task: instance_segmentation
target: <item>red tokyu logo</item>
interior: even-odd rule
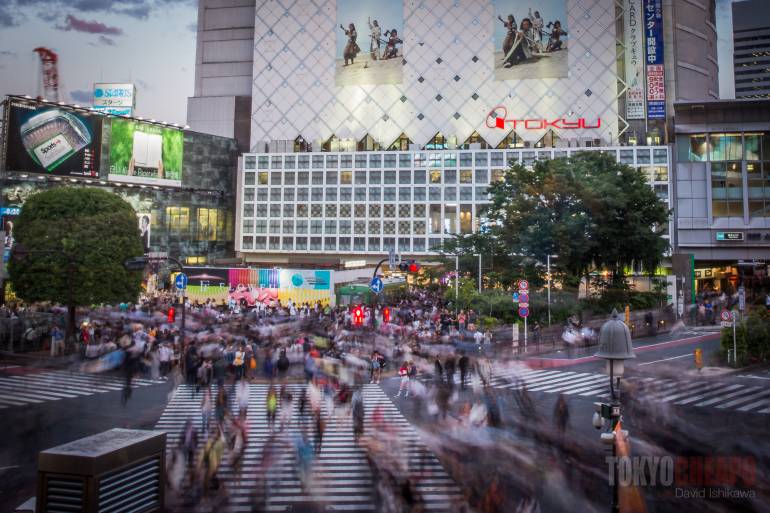
[[[497,106],[488,113],[486,120],[486,126],[489,128],[538,130],[551,129],[595,129],[601,127],[601,119],[597,118],[595,122],[589,122],[584,118],[557,118],[553,119],[539,118],[508,119],[507,109],[503,106]]]

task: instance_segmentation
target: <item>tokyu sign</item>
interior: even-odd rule
[[[601,127],[601,119],[597,118],[593,119],[565,117],[559,118],[508,118],[507,108],[501,106],[497,106],[488,113],[486,121],[487,128],[530,130],[561,129],[573,130],[574,129],[596,129]]]

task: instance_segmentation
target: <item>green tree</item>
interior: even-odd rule
[[[515,163],[505,174],[504,179],[491,185],[489,190],[491,199],[487,214],[486,230],[475,237],[484,239],[483,244],[466,237],[456,243],[465,250],[496,247],[498,252],[507,252],[521,268],[530,265],[528,273],[543,274],[542,266],[531,267],[533,261],[543,264],[548,254],[558,255],[558,272],[564,285],[575,286],[594,269],[609,270],[611,285],[623,287],[625,270],[638,261],[651,273],[660,262],[667,245],[661,235],[670,215],[666,206],[656,195],[642,172],[617,162],[612,156],[596,152],[582,152],[571,157],[536,162],[531,169]]]
[[[101,189],[65,187],[41,192],[30,197],[25,204],[15,226],[16,253],[9,263],[10,278],[18,296],[27,302],[50,301],[68,306],[68,336],[74,334],[75,314],[78,306],[136,300],[141,286],[141,273],[125,271],[122,264],[125,259],[142,254],[143,248],[137,225],[135,212],[129,204],[117,196]]]

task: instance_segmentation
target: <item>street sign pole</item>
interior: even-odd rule
[[[733,362],[735,367],[737,367],[737,354],[736,331],[736,318],[734,312],[732,316],[733,334]]]
[[[527,321],[528,317],[524,317],[524,350],[525,354],[527,351],[527,332],[528,334],[527,327]]]

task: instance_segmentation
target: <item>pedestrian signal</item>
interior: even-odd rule
[[[419,272],[420,268],[420,264],[413,260],[405,262],[401,262],[398,267],[400,271],[407,273],[415,273]]]
[[[360,306],[356,306],[353,310],[353,320],[354,324],[359,326],[362,325],[363,321],[363,311],[361,307]]]
[[[386,323],[390,322],[390,310],[388,307],[384,307],[386,308],[383,308],[383,321]]]
[[[175,321],[175,309],[174,307],[170,307],[168,311],[167,317],[167,321],[170,323],[174,323]]]

